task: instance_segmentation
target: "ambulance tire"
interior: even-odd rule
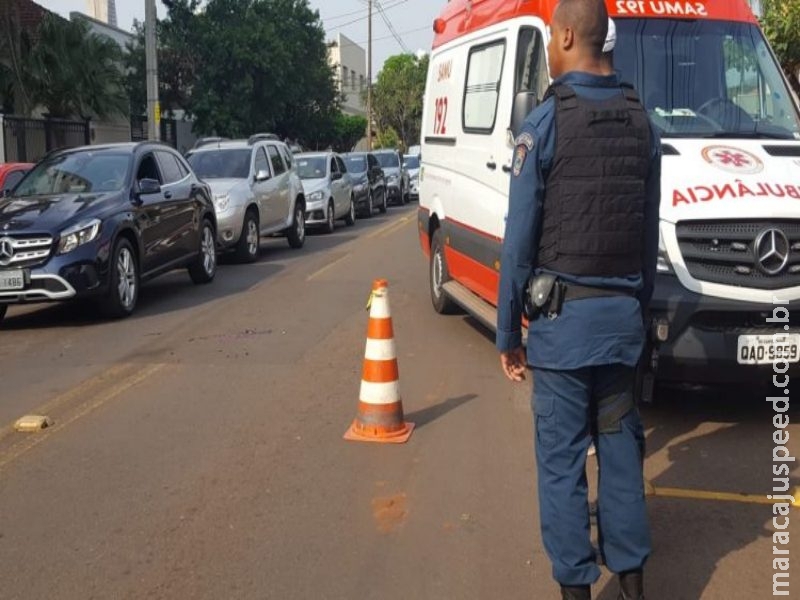
[[[437,313],[445,315],[450,314],[457,314],[461,311],[458,305],[449,298],[443,288],[444,284],[451,280],[448,271],[444,249],[443,234],[441,229],[437,229],[434,233],[432,238],[431,245],[429,276],[432,303],[434,308]]]

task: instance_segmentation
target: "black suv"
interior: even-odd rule
[[[114,318],[129,316],[135,308],[141,283],[173,269],[187,267],[193,281],[198,284],[212,282],[216,272],[216,227],[215,214],[208,186],[199,180],[182,157],[171,148],[160,143],[143,143],[86,147],[55,152],[43,159],[18,185],[11,196],[0,198],[0,321],[10,304],[53,301],[90,297],[96,298],[105,315]]]
[[[353,184],[353,194],[357,209],[363,216],[372,217],[376,207],[382,213],[387,213],[387,190],[385,177],[379,162],[374,154],[357,152],[342,155]]]

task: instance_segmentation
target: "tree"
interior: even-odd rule
[[[88,118],[95,116],[102,118],[128,113],[128,99],[124,87],[121,67],[123,54],[119,46],[111,39],[90,33],[85,23],[67,21],[54,15],[45,15],[39,29],[39,42],[32,47],[26,61],[26,66],[32,82],[31,86],[35,104],[42,106],[51,116],[64,118],[75,117]]]
[[[350,152],[353,148],[365,135],[367,120],[365,117],[347,115],[343,113],[339,113],[334,119],[332,125],[333,133],[330,145],[336,152]]]
[[[240,136],[259,131],[268,131],[309,141],[338,114],[338,96],[334,83],[333,72],[328,64],[324,30],[317,12],[311,10],[307,0],[210,0],[204,12],[198,16],[199,30],[195,48],[201,64],[192,92],[190,111],[195,115],[197,129],[229,136]]]
[[[0,14],[0,57],[0,110],[5,113],[16,113],[29,116],[34,107],[30,89],[31,79],[27,69],[26,61],[32,46],[29,34],[20,27],[19,8],[15,3],[3,2]]]
[[[800,94],[800,30],[800,0],[762,0],[763,13],[762,24],[772,46],[778,56],[783,68],[787,75],[794,90]]]
[[[385,63],[373,88],[373,105],[374,117],[380,133],[393,129],[402,144],[404,150],[410,146],[418,143],[420,137],[424,90],[428,72],[429,60],[427,55],[419,58],[409,54],[401,54],[389,58]]]
[[[374,143],[374,149],[381,149],[386,148],[395,149],[401,146],[401,138],[396,131],[391,126],[379,131]],[[408,146],[404,144],[403,151],[407,150]]]

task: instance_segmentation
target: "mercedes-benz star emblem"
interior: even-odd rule
[[[2,238],[0,241],[0,265],[5,266],[9,265],[13,258],[14,254],[13,240],[9,238]]]
[[[790,243],[784,232],[778,229],[769,229],[760,233],[755,241],[754,248],[755,257],[757,265],[762,272],[769,276],[774,276],[780,274],[786,267],[789,261],[790,249]]]

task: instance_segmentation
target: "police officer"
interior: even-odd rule
[[[621,600],[643,599],[643,568],[651,550],[643,483],[644,434],[634,399],[635,368],[643,350],[646,332],[644,317],[653,291],[659,238],[660,142],[633,88],[623,86],[603,52],[608,30],[608,14],[603,0],[561,0],[554,14],[548,51],[552,83],[544,102],[529,115],[516,141],[499,291],[497,344],[504,372],[512,381],[523,381],[529,364],[533,368],[535,429],[539,503],[543,541],[564,599],[590,599],[590,586],[601,576],[590,537],[586,460],[587,449],[594,442],[599,466],[598,528],[600,551],[607,567],[619,576]],[[530,319],[527,354],[522,346],[521,316],[527,304]]]

